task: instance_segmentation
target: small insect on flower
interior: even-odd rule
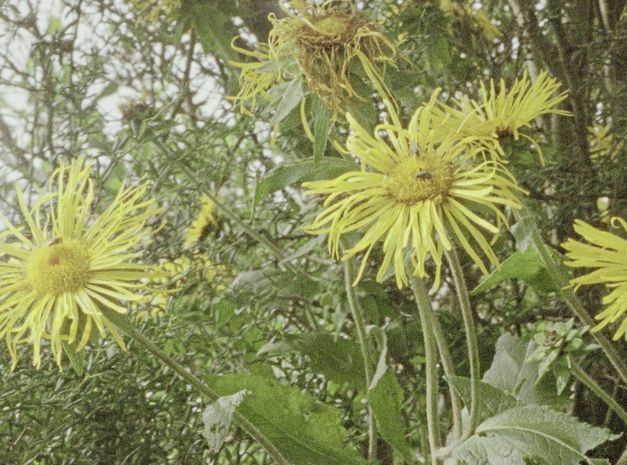
[[[309,89],[323,99],[332,110],[339,111],[344,100],[358,95],[352,84],[352,66],[356,58],[377,91],[387,93],[384,83],[385,67],[393,63],[396,52],[394,44],[377,30],[376,24],[350,2],[342,3],[332,0],[319,5],[312,4],[309,8],[302,7],[296,12],[290,10],[285,18],[278,18],[272,14],[268,17],[273,25],[267,43],[260,43],[254,52],[234,45],[235,50],[256,60],[250,63],[233,63],[242,70],[240,77],[241,90],[234,100],[239,101],[243,111],[251,111],[256,105],[258,96],[270,99],[267,91],[275,85],[303,77]]]
[[[505,138],[511,136],[516,140],[521,136],[530,141],[543,161],[542,150],[536,141],[528,135],[519,132],[520,128],[528,127],[533,120],[541,115],[549,113],[561,115],[571,115],[567,111],[556,109],[555,106],[566,98],[567,92],[557,93],[560,85],[556,80],[543,71],[539,75],[532,85],[526,71],[521,78],[516,80],[508,92],[502,79],[497,93],[494,83],[491,79],[489,91],[481,82],[481,99],[479,103],[465,97],[455,101],[457,109],[441,103],[438,109],[441,113],[438,119],[443,122],[438,132],[444,138],[449,131],[455,131],[462,136],[493,137],[501,141]],[[492,153],[499,155],[498,150]]]
[[[48,341],[56,362],[61,369],[62,343],[71,344],[77,350],[82,350],[89,340],[95,327],[102,337],[108,330],[123,349],[124,344],[115,327],[103,314],[102,309],[107,308],[120,313],[127,313],[123,302],[139,300],[143,286],[140,280],[151,276],[152,267],[134,262],[140,253],[133,252],[134,247],[146,241],[152,230],[145,225],[158,212],[154,200],[143,198],[148,186],[144,183],[137,187],[121,187],[113,201],[97,216],[91,212],[94,196],[93,184],[89,178],[90,167],[82,158],[72,162],[69,166],[61,165],[51,176],[49,193],[40,197],[29,210],[22,192],[17,186],[17,197],[21,213],[27,229],[14,225],[0,213],[0,221],[5,229],[0,236],[0,337],[6,341],[15,367],[17,363],[17,346],[30,343],[33,348],[33,364],[40,367],[42,341]]]
[[[431,119],[438,94],[437,90],[429,102],[415,112],[407,128],[403,127],[393,105],[387,105],[391,121],[376,127],[373,136],[350,115],[346,115],[352,131],[346,146],[361,162],[362,170],[348,172],[335,179],[303,183],[308,193],[326,195],[324,209],[305,230],[317,234],[328,234],[329,248],[333,257],[340,257],[340,236],[355,231],[363,231],[362,237],[342,254],[344,259],[364,253],[356,282],[361,278],[373,248],[379,242],[383,243],[383,260],[376,279],[382,281],[388,269],[393,265],[398,287],[409,284],[405,268],[405,252],[409,252],[414,275],[426,276],[425,264],[429,255],[436,264],[435,287],[439,282],[443,251],[452,249],[454,238],[485,274],[487,270],[481,252],[493,265],[499,262],[484,233],[498,234],[500,223],[508,223],[501,207],[521,208],[516,194],[520,190],[507,170],[496,160],[482,160],[476,153],[485,149],[480,138],[459,138],[453,134],[445,140],[434,139]]]
[[[596,268],[592,272],[572,279],[570,283],[577,288],[582,285],[604,284],[611,292],[604,297],[602,303],[607,306],[603,311],[596,315],[596,319],[601,321],[592,331],[598,331],[610,324],[616,322],[622,317],[622,322],[614,334],[614,340],[618,340],[627,330],[627,276],[627,240],[610,232],[598,229],[581,220],[575,220],[574,230],[588,242],[586,243],[569,238],[562,246],[567,250],[565,264],[574,268]],[[627,233],[627,221],[615,216],[612,220],[612,224],[616,227],[620,224],[624,233]]]

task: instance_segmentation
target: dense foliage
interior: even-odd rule
[[[14,185],[22,188],[30,209],[43,197],[55,169],[83,157],[93,164],[94,213],[102,213],[124,187],[147,183],[146,196],[162,209],[151,219],[152,238],[141,246],[141,259],[160,271],[144,283],[141,299],[126,303],[132,326],[207,385],[215,397],[179,378],[172,366],[145,350],[139,338],[124,336],[126,352],[111,337],[99,338],[95,330],[83,351],[64,343],[61,372],[48,342],[42,342],[41,367],[33,368],[32,343],[15,344],[4,330],[15,301],[2,274],[16,264],[7,245],[0,246],[0,336],[7,339],[0,349],[0,464],[295,464],[430,464],[507,465],[626,464],[627,338],[618,332],[625,315],[592,332],[596,316],[610,303],[602,298],[617,288],[616,314],[626,310],[627,250],[619,218],[627,219],[626,117],[627,91],[627,25],[624,1],[519,0],[474,2],[377,0],[325,3],[318,25],[298,23],[319,2],[260,0],[138,0],[103,2],[88,0],[0,1],[0,240],[4,245],[11,224],[27,226]],[[345,261],[328,254],[322,201],[337,186],[325,182],[369,166],[359,154],[377,125],[388,120],[402,139],[431,148],[431,134],[411,138],[412,116],[433,98],[433,114],[464,108],[465,98],[485,103],[493,79],[496,93],[523,81],[539,82],[555,78],[547,99],[554,99],[524,124],[493,128],[473,142],[476,153],[490,152],[487,171],[505,170],[518,187],[499,186],[500,203],[486,200],[476,210],[497,230],[474,248],[458,242],[460,266],[440,244],[424,242],[424,254],[388,254],[379,243],[363,261],[364,246]],[[576,219],[613,234],[619,262],[602,281],[580,281],[575,294],[569,280],[589,272],[563,263],[567,239],[584,241]],[[314,38],[322,28],[332,37],[339,21],[366,36],[344,49],[331,39]],[[358,244],[364,232],[337,216],[337,224],[348,225],[333,245],[345,250]],[[453,112],[439,120],[437,145],[464,126]],[[468,353],[469,326],[457,270],[468,287],[476,350]],[[462,232],[449,230],[455,241],[477,236],[458,219]],[[336,5],[351,5],[336,22],[324,22]],[[423,281],[410,278],[420,258],[433,257],[423,262]],[[421,164],[417,178],[433,180]],[[397,279],[404,262],[409,278]],[[17,345],[15,369],[9,348]],[[468,248],[482,256],[480,266]],[[425,298],[434,309],[424,314]]]

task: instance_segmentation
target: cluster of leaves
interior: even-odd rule
[[[411,297],[388,283],[377,285],[367,277],[356,289],[377,354],[376,374],[366,387],[363,363],[344,289],[342,265],[330,260],[321,239],[308,236],[299,228],[313,216],[314,204],[305,200],[297,187],[304,181],[330,178],[353,167],[327,140],[346,136],[341,121],[333,128],[328,117],[313,119],[314,144],[303,133],[298,109],[303,83],[276,92],[276,113],[242,117],[224,97],[237,94],[237,54],[229,44],[239,32],[264,41],[270,28],[266,14],[281,12],[276,1],[168,1],[168,10],[149,10],[153,2],[101,2],[64,0],[57,18],[39,1],[28,10],[0,2],[0,20],[12,30],[2,53],[0,143],[2,210],[14,214],[9,180],[37,186],[58,159],[87,153],[101,167],[98,189],[102,197],[113,194],[122,181],[145,177],[153,182],[152,194],[166,207],[161,228],[145,259],[155,261],[199,256],[225,268],[220,287],[192,275],[166,298],[165,313],[136,319],[141,330],[225,397],[209,406],[169,371],[132,344],[124,354],[108,341],[94,346],[61,375],[50,359],[39,372],[27,368],[27,355],[14,373],[8,372],[8,356],[0,351],[0,463],[123,464],[270,463],[262,449],[231,423],[234,411],[244,413],[293,464],[365,464],[370,406],[379,431],[378,458],[382,464],[416,463],[426,441],[423,340]],[[574,118],[545,123],[536,132],[543,142],[547,165],[538,169],[536,156],[526,143],[511,141],[511,168],[534,198],[532,220],[555,245],[569,234],[574,216],[598,219],[597,198],[607,198],[612,215],[625,208],[624,149],[620,143],[626,122],[621,112],[626,98],[624,27],[614,1],[606,13],[583,11],[571,3],[552,0],[546,12],[523,2],[516,13],[501,2],[485,2],[482,11],[496,23],[502,35],[488,38],[478,25],[439,2],[365,1],[365,10],[379,20],[388,36],[401,42],[396,68],[388,68],[387,85],[404,109],[413,110],[437,86],[475,96],[479,77],[514,78],[529,54],[537,67],[551,69],[571,89]],[[593,347],[584,328],[569,321],[568,309],[556,298],[560,285],[552,280],[529,242],[530,225],[524,220],[494,246],[504,261],[485,279],[468,262],[463,264],[477,314],[483,372],[481,418],[476,434],[454,451],[454,457],[470,465],[576,464],[584,460],[600,464],[619,458],[626,441],[616,437],[625,427],[608,409],[569,374],[568,357],[579,360]],[[435,301],[459,376],[450,381],[468,406],[470,389],[467,360],[451,277],[446,275]],[[185,235],[205,193],[217,193],[234,216],[221,215],[215,228],[193,247],[185,247]],[[621,404],[627,393],[601,356],[587,361],[589,371]],[[606,156],[591,157],[586,128],[595,124],[607,127],[615,139]],[[369,103],[353,110],[369,126],[377,120],[376,107]],[[442,416],[449,427],[450,405],[442,396]],[[15,44],[27,49],[26,56],[10,54]],[[555,22],[556,12],[566,14],[572,23]],[[270,132],[281,122],[281,137],[273,141]],[[591,306],[598,304],[594,290],[584,297]],[[15,91],[24,98],[19,105],[8,97]]]

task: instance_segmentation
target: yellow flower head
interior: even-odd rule
[[[624,148],[624,143],[613,134],[610,132],[610,128],[607,126],[595,125],[588,128],[588,139],[590,147],[590,155],[593,160],[598,160],[602,158],[606,158],[614,161]]]
[[[193,222],[186,232],[185,247],[189,247],[195,243],[203,240],[207,235],[211,229],[217,227],[216,209],[215,204],[211,198],[203,194],[201,198],[201,208]]]
[[[623,317],[627,310],[627,240],[607,231],[600,230],[580,220],[576,220],[574,227],[575,231],[589,243],[580,242],[573,239],[569,239],[561,245],[567,250],[565,264],[574,268],[596,268],[592,272],[572,279],[570,283],[576,286],[598,284],[604,284],[612,291],[603,298],[603,304],[607,306],[601,313],[597,314],[595,318],[601,321],[592,331],[597,331],[618,320],[623,316],[622,322],[614,335],[614,340],[618,340],[627,330],[627,316]],[[612,222],[615,226],[619,223],[627,234],[627,222],[620,218],[613,218]]]
[[[542,158],[542,152],[537,142],[528,136],[520,133],[519,129],[530,126],[531,122],[540,115],[551,113],[563,115],[570,115],[567,111],[560,110],[553,108],[567,97],[567,92],[557,93],[560,86],[558,82],[543,71],[532,85],[530,81],[526,70],[522,77],[516,81],[508,92],[502,79],[497,93],[494,82],[490,80],[490,87],[489,92],[481,82],[481,99],[480,104],[466,97],[456,101],[458,108],[441,105],[441,113],[440,118],[445,120],[440,129],[441,133],[454,131],[464,136],[487,137],[494,137],[500,139],[511,135],[517,140],[521,135],[531,142]]]
[[[258,60],[252,63],[234,63],[242,69],[240,77],[240,93],[234,98],[240,101],[243,110],[255,108],[257,96],[266,96],[266,91],[275,84],[291,80],[303,74],[308,87],[336,111],[340,109],[343,99],[358,96],[351,83],[351,66],[356,57],[377,89],[383,91],[383,79],[386,65],[392,63],[396,52],[393,44],[378,31],[375,25],[368,17],[353,6],[340,6],[337,1],[330,0],[321,5],[294,13],[279,19],[271,14],[269,18],[273,25],[267,43],[259,44],[257,51],[250,51],[234,46],[235,50]]]
[[[156,23],[159,21],[161,15],[170,16],[181,8],[182,4],[182,0],[129,0],[129,1],[140,18],[144,19],[149,22]]]
[[[425,276],[426,257],[431,256],[436,264],[436,287],[439,281],[443,251],[453,248],[452,237],[456,240],[482,270],[488,273],[480,252],[493,264],[499,262],[484,234],[498,234],[500,222],[506,223],[506,219],[499,206],[521,207],[515,192],[519,190],[509,173],[501,164],[494,160],[477,162],[476,153],[482,149],[474,138],[461,139],[450,137],[442,141],[434,138],[430,122],[437,95],[437,90],[428,104],[415,112],[407,128],[403,128],[391,104],[387,106],[392,122],[377,126],[373,135],[359,125],[352,116],[347,115],[352,132],[346,146],[362,163],[362,171],[348,172],[332,180],[303,183],[310,193],[327,195],[324,209],[307,229],[312,233],[329,233],[329,250],[334,257],[339,257],[339,243],[342,235],[354,231],[363,231],[362,237],[356,244],[344,251],[344,260],[364,252],[356,282],[361,278],[371,252],[377,242],[383,242],[383,260],[376,278],[381,281],[392,264],[398,287],[406,285],[408,280],[405,270],[405,253],[409,252],[414,275]],[[497,222],[484,218],[483,214]]]
[[[114,199],[98,217],[91,212],[94,196],[93,186],[89,177],[90,167],[80,159],[67,166],[62,165],[52,174],[49,194],[42,196],[29,210],[21,190],[17,186],[17,197],[22,215],[28,229],[14,226],[0,213],[0,218],[6,229],[0,237],[0,336],[6,340],[13,360],[13,368],[17,363],[17,345],[32,344],[34,350],[33,363],[39,368],[41,361],[41,340],[48,340],[57,364],[61,367],[62,343],[73,344],[77,350],[83,350],[95,326],[102,336],[108,330],[123,349],[124,344],[113,324],[103,314],[102,307],[121,313],[127,313],[122,302],[138,300],[138,290],[144,286],[138,281],[150,275],[151,267],[130,262],[139,255],[131,250],[152,233],[145,223],[157,212],[154,201],[143,198],[148,185],[130,188],[121,187]]]
[[[473,9],[470,5],[448,0],[440,0],[439,6],[442,11],[453,19],[453,26],[460,28],[468,28],[481,34],[489,43],[502,34],[498,29],[482,11]]]

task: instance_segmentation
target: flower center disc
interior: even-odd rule
[[[408,159],[398,164],[387,176],[384,185],[389,195],[400,203],[411,205],[424,200],[445,196],[453,182],[453,172],[449,163],[437,157],[423,155],[418,157]]]
[[[89,255],[87,247],[83,242],[74,240],[64,243],[54,244],[37,250],[33,255],[27,267],[27,278],[33,290],[40,294],[57,295],[78,290],[86,285],[89,279]]]
[[[304,47],[325,47],[351,44],[358,29],[368,23],[367,19],[359,14],[348,14],[338,13],[312,18],[310,23],[315,27],[305,24],[298,33],[297,39]]]

